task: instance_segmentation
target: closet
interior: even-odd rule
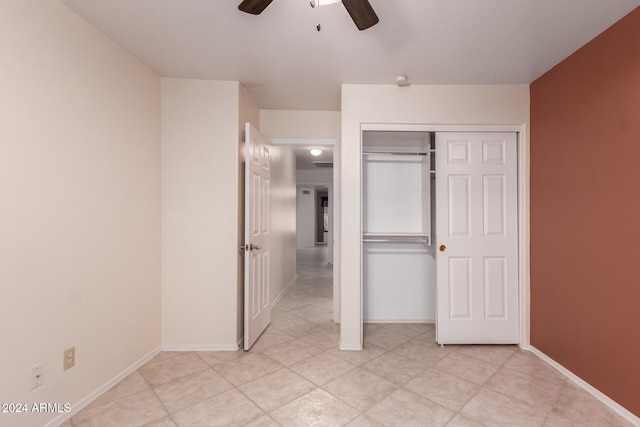
[[[363,321],[369,323],[436,322],[436,341],[441,344],[506,344],[519,342],[519,328],[517,150],[517,136],[516,132],[427,130],[391,130],[363,129],[362,134],[362,239],[363,277]]]
[[[433,322],[435,318],[435,294],[436,288],[435,255],[432,245],[433,191],[433,172],[434,134],[430,132],[406,131],[363,131],[362,148],[362,207],[363,303],[363,321],[369,323]]]

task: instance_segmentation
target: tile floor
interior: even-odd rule
[[[331,270],[326,264],[324,248],[299,251],[298,279],[272,311],[272,323],[250,352],[162,352],[62,425],[66,427],[91,426],[127,427],[142,426],[413,426],[624,426],[628,423],[538,358],[513,346],[448,346],[441,348],[434,343],[434,326],[430,324],[365,324],[365,349],[359,352],[337,351],[339,329],[331,320],[332,299]]]

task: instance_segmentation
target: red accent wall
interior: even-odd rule
[[[531,344],[639,417],[640,415],[640,7],[636,9],[571,56],[531,84]]]

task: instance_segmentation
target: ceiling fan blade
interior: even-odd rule
[[[368,0],[342,0],[343,4],[359,30],[364,30],[378,23],[379,19]]]
[[[263,12],[266,7],[273,1],[271,0],[244,0],[238,7],[238,9],[244,12],[249,13],[254,15],[258,15]]]

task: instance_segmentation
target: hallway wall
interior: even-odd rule
[[[285,288],[296,276],[296,191],[295,168],[295,156],[292,150],[286,147],[272,146],[272,173],[271,224],[272,229],[271,248],[271,258],[270,275],[271,285],[270,289],[272,302],[279,297]]]

